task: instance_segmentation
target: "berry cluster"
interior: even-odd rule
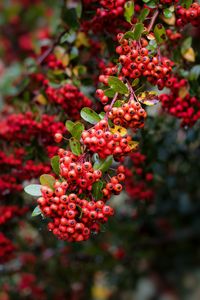
[[[27,213],[27,208],[23,207],[24,208],[21,208],[15,205],[11,205],[9,206],[0,206],[0,225],[2,225],[6,223],[8,221],[16,217],[22,216],[26,211]]]
[[[148,43],[147,39],[141,37],[140,44],[134,40],[129,40],[123,37],[123,33],[119,33],[117,37],[120,44],[120,46],[117,46],[116,51],[119,55],[119,62],[122,67],[120,72],[117,76],[125,77],[123,76],[133,79],[139,78],[142,76],[146,77],[149,82],[154,85],[157,85],[159,89],[163,89],[171,75],[172,67],[175,64],[167,58],[153,53],[147,49]],[[118,73],[118,67],[109,67],[105,69],[104,75],[100,75],[99,81],[107,84],[108,80],[108,76],[113,75]]]
[[[59,88],[54,88],[48,85],[48,81],[45,84],[45,92],[50,102],[55,103],[61,106],[63,110],[67,113],[70,112],[70,117],[72,120],[76,120],[80,119],[80,111],[83,107],[88,106],[86,107],[91,107],[92,103],[90,99],[86,97],[83,93],[78,90],[78,88],[70,84],[66,84],[63,86]]]
[[[48,55],[44,62],[45,62],[45,64],[51,69],[55,69],[53,70],[60,69],[64,69],[65,67],[62,62],[62,61],[57,59],[55,55],[56,54],[51,53],[53,54]]]
[[[113,107],[110,111],[110,106],[108,105],[104,108],[107,113],[108,111],[108,118],[113,121],[114,125],[122,126],[126,128],[130,128],[134,129],[141,128],[144,126],[144,121],[147,116],[147,115],[146,111],[142,108],[140,103],[134,100],[130,100],[126,103],[125,103],[120,107]]]
[[[134,168],[130,169],[126,168],[126,173],[125,171],[126,178],[125,187],[127,192],[130,196],[132,200],[148,200],[148,201],[152,200],[154,196],[154,192],[151,186],[151,183],[153,179],[153,174],[145,169],[147,162],[146,163],[147,157],[139,152],[134,152],[130,157]]]
[[[46,217],[50,217],[52,220],[48,225],[49,230],[53,232],[58,238],[72,242],[73,241],[79,242],[88,239],[92,233],[98,233],[100,230],[100,224],[107,222],[109,216],[112,216],[114,213],[113,209],[100,200],[96,201],[89,201],[85,199],[81,199],[74,193],[67,194],[68,187],[68,183],[65,181],[62,182],[56,181],[54,185],[54,191],[47,187],[43,186],[41,187],[42,196],[37,201],[42,212]]]
[[[67,188],[69,187],[71,191],[74,191],[78,189],[80,195],[85,190],[90,190],[90,192],[92,188],[92,184],[100,179],[103,173],[99,170],[94,170],[91,163],[88,161],[82,162],[81,160],[81,156],[80,158],[75,155],[71,152],[70,151],[66,151],[63,149],[59,149],[58,153],[60,158],[60,174],[67,182]]]
[[[82,135],[82,139],[84,144],[89,150],[90,151],[94,153],[98,153],[99,157],[101,158],[105,158],[109,156],[110,155],[112,155],[116,158],[114,159],[119,158],[131,152],[131,148],[128,143],[132,140],[130,135],[122,136],[117,132],[113,134],[109,129],[107,120],[101,120],[101,121],[97,123],[94,127],[88,130],[83,131]]]
[[[189,127],[193,126],[198,119],[200,119],[200,101],[195,97],[190,95],[189,93],[187,80],[183,79],[179,80],[178,78],[172,78],[171,81],[172,81],[171,92],[170,94],[164,94],[160,95],[160,99],[162,103],[164,110],[176,117],[182,119],[181,125],[184,127],[185,126],[189,126]],[[183,96],[182,94],[181,96],[182,90],[183,88]],[[186,92],[185,94],[185,90],[186,88]]]
[[[175,31],[174,33],[171,29],[167,29],[166,32],[168,39],[172,41],[172,42],[176,42],[176,41],[181,39],[182,38],[182,34],[178,32]]]
[[[191,5],[189,8],[185,8],[181,6],[177,6],[176,12],[177,16],[177,20],[176,22],[177,26],[183,26],[189,23],[190,23],[194,26],[199,26],[200,24],[200,4],[196,2],[192,4]]]
[[[111,196],[113,192],[115,194],[113,195],[118,195],[122,191],[122,187],[123,188],[121,183],[125,180],[125,169],[123,165],[119,165],[117,169],[117,175],[110,178],[109,183],[108,181],[105,187],[102,191],[104,196],[104,199],[109,200]]]

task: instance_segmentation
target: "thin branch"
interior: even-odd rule
[[[158,17],[159,12],[160,11],[156,10],[153,15],[150,23],[147,29],[148,33],[149,32],[151,31],[157,17]]]

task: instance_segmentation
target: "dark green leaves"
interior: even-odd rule
[[[150,9],[146,8],[144,8],[141,12],[138,18],[138,21],[141,23],[144,21],[150,12]]]
[[[80,140],[81,135],[84,129],[84,125],[80,122],[77,122],[75,123],[69,120],[67,122],[66,120],[66,124],[65,122],[66,127],[70,133],[71,133],[72,137],[77,138],[75,139]]]
[[[62,20],[68,25],[70,29],[74,29],[75,30],[77,29],[79,25],[77,17],[77,13],[75,8],[72,8],[68,9],[66,8],[62,10]]]
[[[130,38],[134,40],[139,40],[144,30],[144,25],[141,23],[137,23],[135,26],[134,31],[129,31],[124,34],[124,38]]]
[[[131,23],[131,20],[134,14],[134,1],[127,1],[124,6],[124,16],[127,22]]]
[[[40,210],[39,206],[36,206],[34,210],[33,211],[31,216],[34,217],[42,214],[41,210]]]
[[[55,174],[59,175],[60,171],[59,162],[59,158],[60,160],[59,156],[54,156],[51,160],[51,164],[52,168],[55,173]]]
[[[81,116],[83,119],[91,124],[95,124],[101,120],[101,119],[97,113],[91,109],[86,107],[87,108],[83,108],[81,111]]]
[[[41,190],[41,185],[37,184],[33,184],[26,186],[24,189],[24,191],[28,194],[32,196],[38,197],[42,195]]]
[[[159,44],[163,43],[166,39],[166,32],[164,26],[160,23],[156,25],[154,29],[154,33],[157,43]]]
[[[114,97],[116,92],[114,92],[116,91],[111,88],[108,89],[107,88],[104,92],[105,95],[110,98]]]
[[[46,186],[52,189],[53,190],[54,188],[55,178],[52,176],[48,174],[44,174],[40,176],[40,181],[41,185]]]
[[[99,160],[99,162],[96,162],[93,167],[96,171],[98,169],[102,171],[102,172],[106,172],[112,164],[113,160],[113,156],[109,156],[104,160]]]
[[[127,94],[128,93],[128,89],[124,83],[119,79],[118,78],[113,76],[109,76],[108,81],[109,86],[117,93],[123,94]]]
[[[77,155],[77,156],[81,155],[82,152],[80,142],[76,139],[73,137],[71,138],[70,138],[69,142],[70,148],[73,154]]]
[[[103,185],[104,185],[102,181],[97,181],[99,182],[95,182],[92,187],[92,194],[96,201],[97,200],[102,199],[103,195],[102,191]]]

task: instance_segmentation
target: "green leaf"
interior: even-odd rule
[[[138,85],[140,80],[138,79],[140,78],[135,78],[137,79],[134,79],[132,83],[132,87],[134,87]]]
[[[59,156],[55,156],[51,158],[51,164],[52,168],[55,173],[55,174],[59,175],[60,171],[60,168],[59,163],[60,157]]]
[[[192,43],[192,37],[187,37],[183,42],[181,46],[181,54],[184,55],[187,50],[191,47]]]
[[[98,162],[94,164],[93,168],[96,170],[98,169],[102,171],[102,172],[106,172],[112,164],[113,160],[113,156],[112,155],[108,156],[105,160],[101,160]]]
[[[124,103],[125,102],[121,100],[117,100],[114,104],[113,107],[121,107]]]
[[[80,115],[81,113],[81,117],[86,121],[91,124],[95,124],[99,122],[101,119],[97,113],[90,108],[86,107],[82,109]]]
[[[150,13],[150,9],[146,8],[144,8],[141,12],[138,18],[138,21],[142,23],[146,18],[149,14]]]
[[[190,6],[193,2],[193,0],[181,0],[180,2],[182,6],[186,7],[184,8],[189,8]]]
[[[104,119],[104,118],[106,114],[105,112],[101,112],[99,115],[99,117],[102,119],[100,120]]]
[[[40,210],[39,206],[36,206],[34,210],[33,211],[31,216],[34,217],[42,214],[41,210]]]
[[[102,189],[104,184],[103,181],[100,180],[100,181],[95,182],[92,187],[92,194],[95,199],[95,200],[99,200],[103,198],[103,196]]]
[[[132,31],[127,31],[124,35],[123,37],[126,39],[128,39],[129,38],[134,40],[135,38],[134,32]]]
[[[109,86],[116,92],[120,93],[121,94],[128,94],[128,89],[124,83],[118,78],[113,76],[109,76],[108,81]]]
[[[81,150],[81,145],[79,141],[73,137],[71,138],[70,138],[69,142],[70,148],[73,154],[77,155],[77,156],[81,155],[82,151]]]
[[[65,124],[66,127],[69,132],[71,133],[71,131],[72,131],[75,124],[75,123],[69,120],[67,120]]]
[[[72,136],[78,140],[80,140],[81,136],[82,133],[84,129],[84,125],[80,122],[76,122],[78,123],[75,123],[73,127],[71,132]]]
[[[66,8],[62,10],[62,20],[68,25],[70,29],[72,29],[76,30],[79,26],[78,20],[77,17],[77,13],[75,8],[69,8],[71,9]]]
[[[54,189],[55,178],[52,176],[48,174],[44,174],[40,176],[40,181],[41,185],[46,186],[52,189]]]
[[[192,67],[189,73],[189,80],[194,81],[192,80],[197,80],[200,75],[200,65],[196,65]]]
[[[153,8],[157,7],[157,3],[156,2],[152,0],[153,1],[149,0],[151,1],[148,1],[147,6],[151,8]],[[143,1],[144,1],[145,0],[143,0]]]
[[[159,44],[163,43],[166,39],[166,32],[164,27],[160,22],[158,25],[157,23],[154,29],[154,33],[157,43]]]
[[[144,31],[144,25],[142,23],[138,23],[135,25],[134,32],[134,40],[139,40],[141,36],[143,31]]]
[[[163,15],[164,13],[165,18],[169,18],[169,20],[172,16],[173,15],[171,11],[169,11],[171,10],[167,8],[163,10]]]
[[[134,14],[134,2],[132,1],[127,1],[124,6],[124,16],[127,22],[131,23],[131,20]]]
[[[28,194],[32,196],[34,196],[38,197],[42,195],[41,190],[41,185],[37,184],[33,184],[26,186],[24,189],[24,191]]]
[[[146,3],[150,2],[150,0],[143,0],[144,3]]]
[[[104,90],[104,94],[108,97],[110,98],[114,97],[115,93],[115,92],[116,91],[111,88]]]

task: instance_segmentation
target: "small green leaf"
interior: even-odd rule
[[[60,171],[60,168],[59,163],[60,157],[59,156],[55,156],[51,158],[51,164],[52,168],[55,173],[55,174],[59,175]]]
[[[141,12],[138,18],[138,21],[141,23],[144,21],[149,14],[150,13],[150,9],[146,8],[144,8]]]
[[[101,112],[99,115],[99,117],[102,119],[100,120],[104,119],[104,118],[106,114],[105,112]]]
[[[154,33],[157,43],[159,44],[163,43],[166,39],[166,32],[164,26],[160,23],[156,25],[154,29]]]
[[[143,0],[144,3],[146,3],[150,2],[150,0]]]
[[[144,25],[141,23],[137,23],[135,26],[134,30],[133,34],[134,32],[134,40],[139,40],[144,30]]]
[[[132,83],[132,87],[134,87],[138,85],[140,80],[138,79],[140,78],[135,78],[137,79],[134,79]]]
[[[46,186],[52,189],[54,189],[55,178],[52,176],[48,174],[44,174],[40,176],[40,181],[41,185]]]
[[[76,122],[78,123],[75,123],[73,127],[71,132],[72,136],[78,140],[80,140],[81,136],[82,133],[84,129],[84,125],[80,122]]]
[[[113,156],[112,155],[108,156],[105,160],[100,160],[97,164],[96,162],[93,167],[96,171],[98,169],[102,171],[102,172],[106,172],[112,164],[113,160]]]
[[[100,180],[100,181],[95,182],[92,187],[92,194],[95,199],[95,200],[99,200],[103,198],[103,196],[102,189],[104,184],[103,181]]]
[[[97,113],[90,108],[85,107],[85,108],[82,109],[80,115],[81,113],[81,116],[83,119],[91,124],[95,124],[99,122],[101,119]]]
[[[127,1],[124,6],[124,16],[127,22],[131,23],[131,20],[134,14],[134,2],[132,1]]]
[[[75,123],[70,120],[67,120],[65,124],[66,127],[69,132],[71,133],[71,131],[72,131],[75,124]]]
[[[194,81],[192,80],[197,80],[200,75],[200,65],[196,65],[192,67],[189,73],[189,80]]]
[[[184,40],[181,46],[181,54],[184,55],[187,50],[191,47],[192,43],[192,37],[188,37],[185,39]]]
[[[114,90],[111,88],[104,90],[104,95],[110,98],[114,97],[115,93],[116,93],[115,90]]]
[[[153,8],[157,7],[157,5],[156,1],[152,1],[154,0],[150,1],[152,0],[148,1],[150,0],[146,1],[148,2],[147,5],[148,7]],[[143,1],[144,1],[145,0],[143,0]]]
[[[186,7],[184,8],[189,8],[190,6],[193,2],[193,0],[181,0],[180,2],[182,6]]]
[[[109,86],[116,92],[120,93],[121,94],[128,94],[128,89],[124,83],[118,78],[113,76],[109,76],[108,81]]]
[[[121,100],[117,100],[114,104],[113,107],[121,107],[124,103],[125,102]]]
[[[134,40],[135,38],[134,32],[132,31],[127,31],[124,35],[123,37],[126,39],[128,39],[129,38]]]
[[[39,206],[36,206],[34,210],[33,211],[31,216],[34,217],[42,214],[41,210],[40,210]]]
[[[81,155],[82,151],[81,150],[81,145],[79,141],[73,137],[71,138],[70,138],[69,142],[70,148],[73,154],[77,155],[77,156]]]
[[[173,15],[171,11],[167,8],[163,10],[163,15],[164,13],[165,18],[169,18],[169,20],[172,16]]]
[[[24,191],[28,194],[32,196],[34,196],[38,197],[42,195],[41,190],[41,185],[37,184],[33,184],[26,186],[24,189]]]

